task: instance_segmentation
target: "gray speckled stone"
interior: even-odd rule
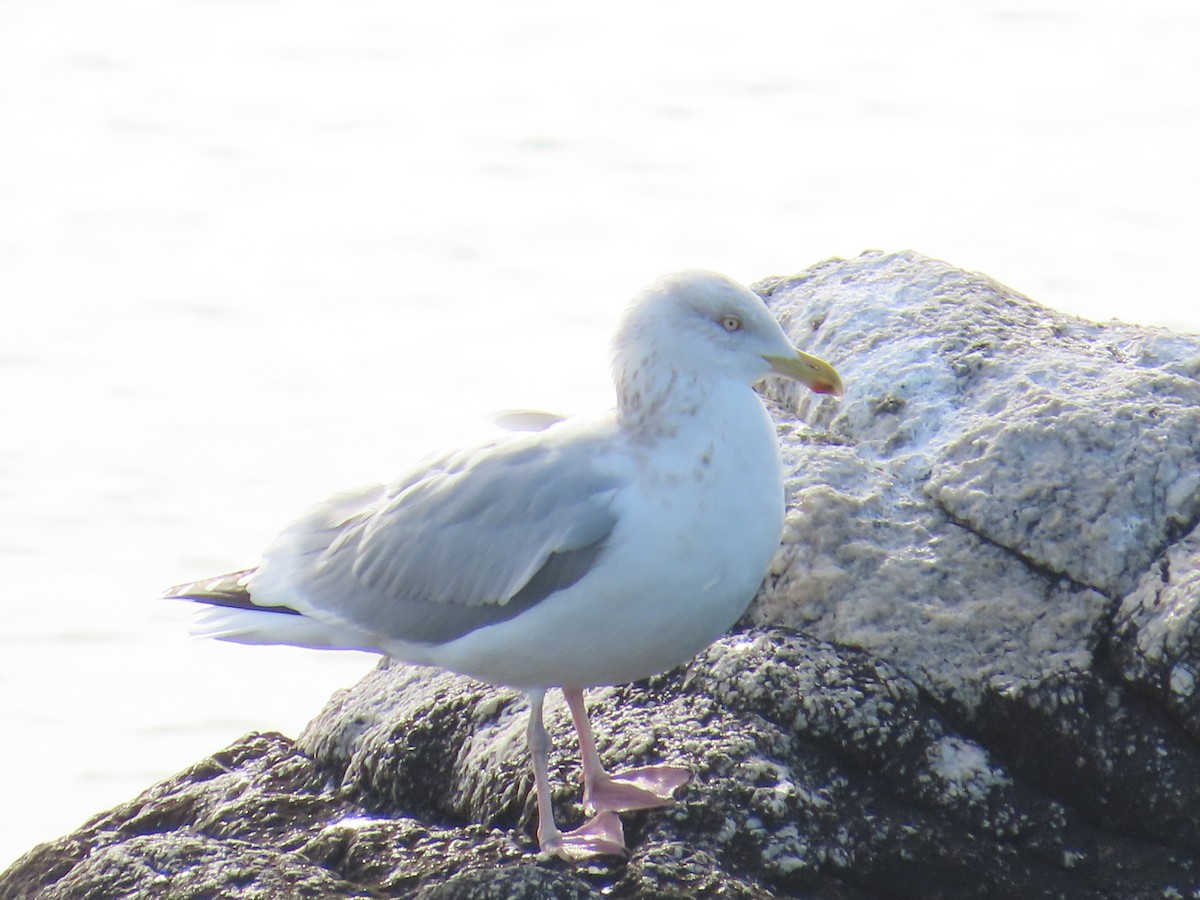
[[[1124,598],[1117,612],[1112,645],[1114,658],[1126,679],[1160,703],[1185,727],[1194,739],[1200,739],[1200,698],[1197,681],[1200,676],[1200,529],[1196,529],[1172,547],[1142,578],[1136,589]]]
[[[747,619],[757,624],[783,623],[826,639],[860,647],[892,662],[936,697],[976,709],[986,693],[1035,685],[1059,671],[1089,671],[1098,639],[1098,625],[1108,613],[1111,602],[1099,591],[1026,564],[1020,557],[954,522],[924,493],[922,480],[905,481],[882,462],[863,456],[854,446],[834,443],[805,429],[784,428],[791,503],[782,548]]]
[[[0,877],[0,900],[88,896],[489,898],[494,897],[921,897],[1200,897],[1200,419],[1200,337],[1064,317],[986,278],[910,253],[869,253],[758,286],[797,344],[838,364],[848,389],[840,405],[772,382],[765,393],[777,416],[789,470],[785,541],[741,630],[718,641],[685,667],[639,684],[589,692],[601,755],[613,767],[664,761],[690,765],[696,776],[671,808],[623,816],[631,855],[573,867],[533,855],[533,803],[522,697],[449,674],[384,663],[352,689],[336,694],[295,743],[279,735],[254,735],[22,858]],[[565,709],[555,694],[547,710],[555,809],[563,824],[581,822],[578,756]]]
[[[792,278],[771,279],[757,286],[794,341],[840,366],[848,391],[840,405],[775,383],[768,390],[785,422],[797,416],[825,430],[785,427],[792,505],[784,547],[751,621],[783,623],[879,653],[938,696],[975,708],[991,690],[1024,690],[1064,671],[1088,672],[1114,600],[1129,592],[1169,544],[1196,524],[1200,513],[1200,337],[1118,324],[1100,325],[1054,312],[990,279],[910,252],[890,255],[872,252],[850,261],[830,260]]]

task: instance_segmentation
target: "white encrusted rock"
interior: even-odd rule
[[[991,691],[1021,691],[1090,667],[1115,601],[1131,590],[1178,535],[1200,519],[1200,337],[1113,323],[1104,326],[1055,312],[984,276],[909,252],[887,255],[872,251],[852,260],[830,260],[792,278],[771,279],[757,286],[796,344],[837,364],[848,389],[840,405],[772,383],[767,394],[785,410],[825,430],[783,427],[790,476],[788,531],[768,581],[750,613],[755,624],[786,624],[870,651],[890,661],[936,696],[974,707]]]

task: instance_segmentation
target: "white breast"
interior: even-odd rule
[[[781,462],[773,424],[755,395],[742,385],[723,386],[674,433],[636,451],[639,476],[616,500],[619,522],[595,568],[571,588],[554,595],[513,620],[484,628],[430,651],[430,662],[486,680],[520,687],[575,686],[622,683],[660,672],[685,662],[739,619],[758,587],[781,537],[784,508]]]

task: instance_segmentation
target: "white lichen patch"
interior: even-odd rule
[[[788,825],[771,834],[762,851],[761,859],[765,867],[786,875],[810,867],[809,859],[812,855],[810,844],[799,834],[798,829],[793,825]]]
[[[978,745],[953,736],[946,736],[928,749],[927,757],[931,773],[940,780],[944,793],[951,797],[964,798],[976,803],[984,801],[993,790],[1010,784],[1011,780],[1003,771],[990,763],[986,751]]]
[[[725,653],[734,657],[761,653],[762,649],[762,641],[745,635],[740,635],[734,640],[727,642]]]
[[[1186,666],[1181,663],[1172,668],[1169,681],[1171,692],[1185,698],[1192,696],[1196,686],[1194,673]]]
[[[1065,849],[1062,851],[1061,862],[1063,867],[1069,869],[1074,868],[1087,859],[1086,853],[1078,850]]]
[[[482,698],[477,704],[474,709],[475,714],[481,718],[487,719],[496,717],[505,706],[510,704],[509,698],[499,693]]]
[[[350,830],[357,830],[377,824],[382,821],[388,821],[379,818],[361,815],[351,815],[326,824],[322,830],[327,832],[333,830],[341,829]]]
[[[755,788],[752,797],[752,803],[755,808],[777,819],[783,818],[788,812],[797,795],[796,787],[790,780],[781,780],[772,786],[764,788]]]
[[[738,830],[737,823],[732,819],[727,817],[715,835],[715,839],[719,844],[723,844],[727,843],[735,837]]]

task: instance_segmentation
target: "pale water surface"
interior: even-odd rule
[[[1200,329],[1194,258],[1200,235],[1200,5],[1180,2],[1034,2],[684,3],[284,2],[280,0],[4,0],[0,7],[0,692],[3,716],[0,865],[254,728],[297,733],[335,687],[350,684],[373,664],[371,656],[199,643],[186,637],[187,610],[154,599],[165,585],[250,564],[282,525],[325,492],[395,474],[408,460],[477,431],[489,411],[514,405],[573,411],[607,404],[606,340],[614,318],[632,290],[663,271],[700,264],[748,281],[870,248],[919,250],[992,275],[1048,304],[1083,315]]]

